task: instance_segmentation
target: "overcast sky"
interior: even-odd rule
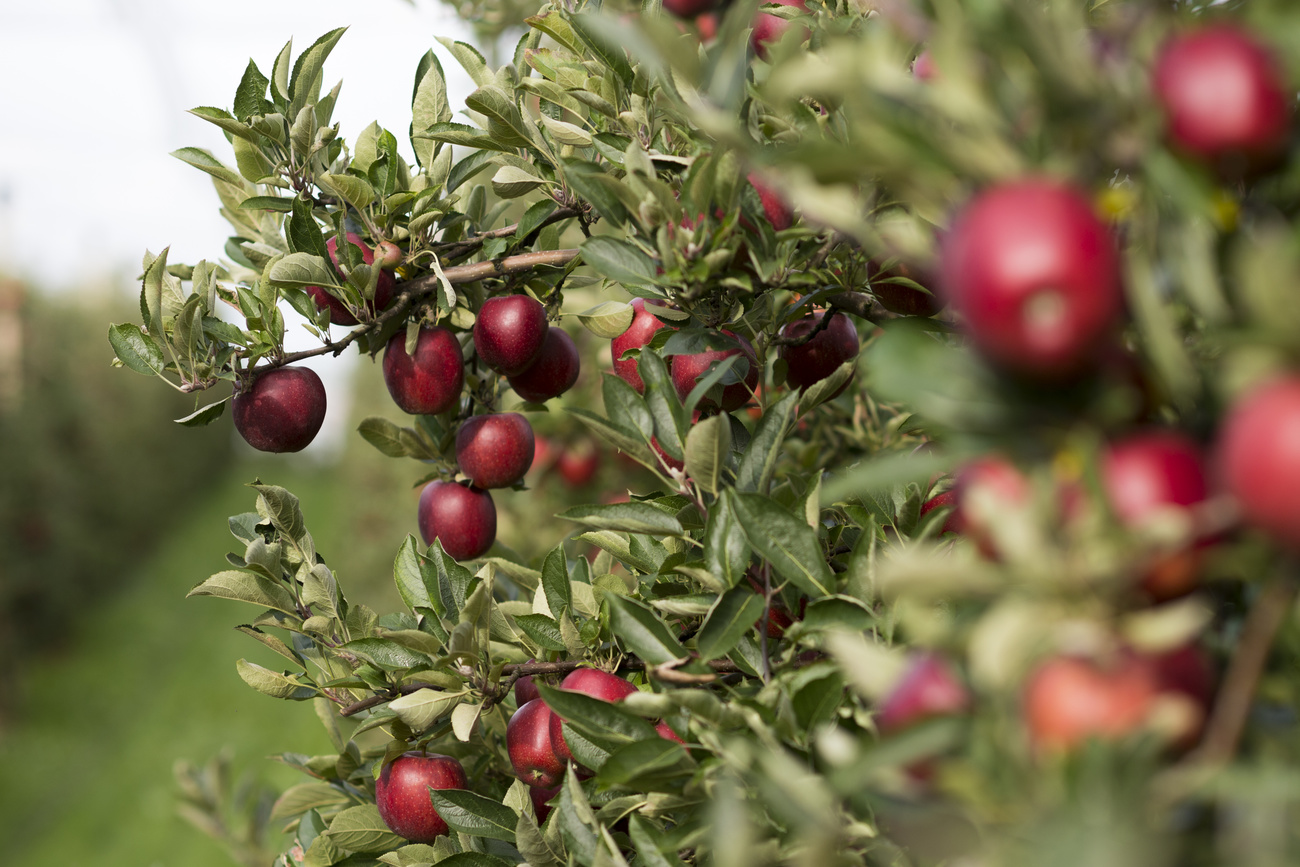
[[[349,27],[325,64],[326,90],[342,78],[343,85],[334,118],[349,141],[374,119],[397,135],[408,161],[413,161],[406,135],[414,71],[421,55],[433,47],[447,75],[453,109],[460,109],[472,85],[435,35],[473,41],[464,25],[438,0],[221,0],[211,3],[157,0],[0,0],[0,273],[22,277],[41,291],[66,292],[107,280],[131,293],[143,251],[171,247],[170,262],[220,258],[229,227],[217,212],[218,202],[208,176],[168,155],[178,148],[197,145],[233,166],[228,143],[216,127],[187,113],[194,106],[232,107],[234,91],[250,58],[267,74],[284,43],[293,38],[295,56],[332,28]],[[352,364],[333,358],[314,366],[326,380],[331,410],[326,432],[312,450],[328,453],[337,443],[348,396],[341,386]]]

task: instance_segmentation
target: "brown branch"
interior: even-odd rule
[[[471,238],[433,245],[433,249],[446,251],[443,258],[457,258],[480,247],[488,240],[509,237],[517,232],[519,223],[515,223],[498,229],[481,233]],[[530,237],[542,229],[554,223],[581,215],[581,209],[573,207],[561,207],[546,218],[530,233]]]
[[[1277,633],[1290,614],[1297,595],[1297,583],[1293,575],[1286,575],[1274,581],[1264,588],[1253,604],[1243,627],[1241,637],[1225,675],[1199,747],[1188,758],[1189,763],[1205,765],[1220,765],[1229,762],[1236,752],[1247,722],[1256,690]]]

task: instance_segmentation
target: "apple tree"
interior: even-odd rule
[[[1300,280],[1294,102],[1300,62],[1300,12],[1284,0],[1239,3],[1037,0],[604,4],[577,1],[538,8],[508,62],[493,68],[473,46],[451,40],[415,59],[410,128],[339,130],[325,62],[344,30],[246,69],[230,106],[192,111],[225,131],[234,157],[185,148],[175,155],[212,176],[232,234],[216,259],[187,265],[145,255],[140,322],[109,328],[120,364],[200,397],[187,423],[220,423],[225,410],[253,448],[294,452],[310,442],[328,412],[319,379],[297,362],[354,350],[381,360],[394,412],[362,422],[360,436],[409,467],[421,494],[409,537],[394,540],[393,576],[405,608],[381,614],[346,596],[296,497],[270,480],[251,483],[250,511],[230,518],[235,550],[190,592],[245,603],[244,634],[284,658],[282,671],[239,660],[238,674],[263,696],[312,703],[336,750],[279,757],[305,774],[272,811],[294,838],[279,865],[461,865],[1276,864],[1296,857],[1300,503],[1300,346],[1293,293]],[[533,497],[522,482],[540,448],[531,423],[549,405],[645,470],[617,501],[567,505],[557,538],[497,540],[497,503]],[[597,401],[578,391],[577,328],[610,343]],[[450,105],[439,55],[453,57],[476,84],[461,112]],[[290,309],[319,345],[286,351]]]

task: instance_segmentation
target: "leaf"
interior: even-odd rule
[[[287,587],[258,573],[241,570],[227,570],[213,575],[192,589],[186,596],[209,596],[246,602],[297,616],[297,606]]]
[[[109,340],[118,359],[130,370],[143,375],[161,375],[166,363],[163,351],[153,339],[136,325],[125,323],[109,326]]]
[[[515,831],[515,844],[530,867],[559,867],[560,861],[547,844],[534,816],[527,810],[519,815]]]
[[[773,500],[761,494],[725,491],[737,518],[752,548],[761,556],[771,562],[781,576],[813,597],[827,596],[834,581],[817,534],[806,522],[790,513]]]
[[[736,586],[749,566],[750,556],[750,545],[731,505],[731,497],[721,497],[710,507],[703,538],[705,568],[726,587]]]
[[[533,144],[517,107],[509,95],[503,90],[495,85],[482,86],[465,98],[467,107],[479,112],[488,118],[491,124],[489,131],[495,140],[511,147],[529,147]]]
[[[606,301],[578,314],[579,320],[586,329],[600,338],[611,339],[625,333],[633,320],[634,311],[630,304],[620,301]]]
[[[364,439],[387,457],[399,458],[407,456],[409,452],[406,439],[403,435],[403,428],[392,422],[381,417],[368,417],[361,422],[357,430]]]
[[[376,193],[374,187],[366,180],[351,175],[341,174],[322,174],[317,177],[317,183],[325,191],[342,199],[354,208],[361,211],[366,210],[376,200]]]
[[[578,125],[554,119],[543,113],[539,116],[542,124],[555,140],[560,144],[578,147],[590,147],[593,142],[592,134]]]
[[[710,417],[693,426],[688,434],[685,446],[685,472],[707,492],[716,495],[720,488],[726,463],[731,451],[731,434],[730,417],[725,414]]]
[[[403,845],[406,841],[388,829],[379,814],[376,806],[371,803],[343,810],[331,822],[324,834],[332,843],[342,849],[353,852],[376,853],[387,851]]]
[[[451,855],[436,863],[441,867],[517,867],[513,863],[497,856],[485,853],[471,851],[467,851]]]
[[[268,276],[269,281],[275,285],[295,287],[317,286],[330,287],[339,285],[339,277],[329,269],[324,258],[310,253],[299,252],[289,254],[281,258],[272,266]]]
[[[600,780],[606,783],[628,785],[640,788],[657,781],[690,774],[695,767],[682,745],[663,737],[657,736],[628,744],[612,753],[600,770]]]
[[[482,55],[471,45],[444,37],[436,37],[440,43],[444,45],[467,73],[475,84],[480,87],[491,83],[494,79]]]
[[[309,782],[294,785],[281,794],[274,804],[270,817],[273,821],[286,819],[298,816],[312,809],[324,808],[348,802],[350,798],[346,794],[328,783]]]
[[[857,366],[857,359],[852,359],[843,363],[827,376],[819,380],[803,392],[799,402],[801,414],[809,412],[821,404],[835,396],[839,389],[853,377]]]
[[[477,837],[485,837],[514,843],[517,816],[508,806],[469,790],[448,789],[444,790],[430,789],[429,794],[435,809],[452,830]]]
[[[741,456],[737,470],[736,491],[766,493],[770,485],[777,461],[781,453],[786,433],[799,399],[798,393],[791,393],[775,404],[767,408],[755,429],[752,439]]]
[[[398,670],[429,665],[430,660],[427,654],[411,650],[395,642],[377,638],[360,638],[344,643],[341,648],[358,656],[385,670]]]
[[[463,743],[470,740],[477,725],[482,712],[482,704],[461,703],[453,709],[451,717],[453,732],[456,738]]]
[[[702,659],[709,660],[723,657],[734,648],[742,636],[750,631],[762,615],[764,608],[763,597],[753,592],[745,585],[734,587],[716,600],[696,637],[696,648]]]
[[[566,647],[558,623],[552,618],[540,613],[515,615],[514,620],[520,629],[542,649],[559,652],[565,651]]]
[[[539,187],[548,185],[548,181],[516,165],[504,165],[493,176],[491,180],[493,191],[499,196],[505,199],[518,198]]]
[[[651,723],[616,704],[583,693],[537,683],[539,693],[551,710],[576,729],[601,744],[618,745],[657,736]]]
[[[558,517],[598,529],[657,535],[684,536],[685,531],[680,522],[674,515],[652,504],[643,502],[631,502],[603,505],[590,505],[576,506],[559,513]]]
[[[287,674],[277,673],[259,665],[240,659],[236,664],[238,674],[247,684],[259,692],[272,697],[297,701],[309,700],[317,695],[317,690],[311,686],[303,685]]]
[[[611,629],[625,646],[648,664],[655,665],[683,658],[688,655],[676,637],[656,614],[641,602],[622,596],[607,596],[611,614]]]
[[[445,692],[425,688],[390,701],[388,707],[414,732],[423,732],[429,729],[459,704],[465,692]]]
[[[188,147],[173,151],[170,155],[190,165],[203,171],[217,179],[230,184],[239,190],[245,190],[251,193],[253,188],[235,171],[225,166],[210,153],[200,148]]]
[[[418,543],[413,535],[409,534],[399,550],[394,562],[394,578],[397,589],[403,601],[412,612],[422,608],[431,610],[440,615],[444,613],[442,601],[439,597],[436,571],[431,563],[419,553]]]
[[[292,214],[288,221],[286,235],[292,253],[309,253],[324,262],[329,256],[327,244],[318,224],[312,215],[312,204],[296,196],[292,201]]]
[[[597,27],[593,27],[590,20],[596,16],[588,14],[577,14],[569,17],[569,24],[574,32],[601,60],[607,67],[615,73],[625,86],[631,87],[634,79],[634,73],[623,46],[613,43]]]
[[[315,100],[318,93],[324,62],[347,28],[337,28],[320,37],[295,62],[289,82],[288,95],[290,99],[289,117],[295,117],[306,106]]]
[[[567,557],[561,544],[548,553],[543,563],[541,575],[541,585],[552,617],[558,619],[565,610],[571,607],[571,595],[570,580],[567,568]]]
[[[411,142],[417,161],[421,166],[428,167],[433,161],[435,146],[431,141],[417,137],[417,133],[428,130],[432,125],[449,121],[452,116],[444,73],[434,52],[430,49],[422,58],[418,66],[412,101]]]
[[[654,261],[633,244],[607,235],[593,235],[580,245],[583,261],[605,278],[628,285],[643,286],[654,284],[656,277],[656,266]]]
[[[283,487],[255,483],[248,485],[258,492],[258,512],[266,517],[277,531],[296,541],[302,540],[306,535],[305,523],[298,498]]]
[[[558,824],[561,835],[571,854],[583,864],[591,865],[597,849],[597,837],[592,829],[596,823],[594,815],[578,780],[575,768],[571,764],[561,787],[558,814],[552,821]]]

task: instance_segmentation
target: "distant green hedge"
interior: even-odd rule
[[[193,410],[193,399],[177,394],[160,404],[157,384],[110,369],[113,354],[103,333],[105,323],[130,316],[126,300],[114,303],[72,295],[48,297],[29,291],[18,309],[18,351],[11,330],[0,351],[0,421],[0,658],[10,663],[0,669],[0,712],[13,707],[14,692],[6,682],[25,657],[58,640],[69,621],[86,615],[103,595],[113,592],[183,509],[229,461],[230,427],[220,424],[198,431],[161,423],[161,416],[182,417]],[[0,305],[0,316],[13,315],[13,283],[5,284],[9,310]],[[12,361],[18,359],[15,394]]]

